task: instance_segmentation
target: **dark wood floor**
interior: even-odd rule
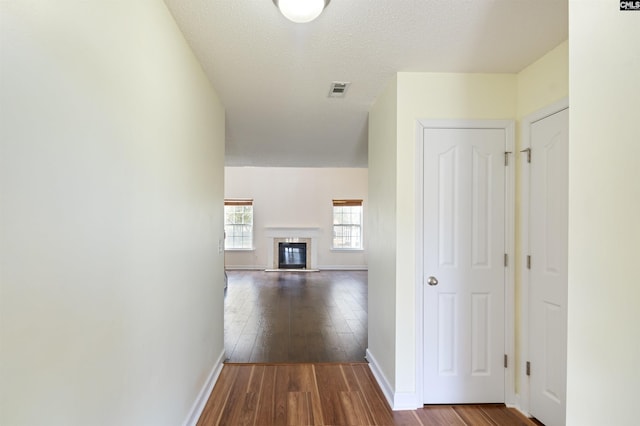
[[[500,404],[451,406],[431,406],[411,411],[391,411],[366,363],[347,364],[286,364],[277,365],[225,364],[217,382],[198,422],[198,426],[227,425],[239,426],[244,425],[268,426],[275,425],[300,426],[305,425],[404,425],[408,426],[445,425],[501,426],[518,425],[532,426],[536,424],[514,410]]]
[[[228,283],[225,299],[225,349],[228,362],[240,363],[363,362],[367,345],[367,271],[275,272],[253,271],[227,271]]]

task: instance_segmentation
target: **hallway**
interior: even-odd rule
[[[227,362],[244,363],[363,362],[367,345],[367,271],[275,272],[253,271],[228,271],[228,286],[225,297],[225,347]]]

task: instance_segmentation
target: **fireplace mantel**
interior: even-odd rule
[[[317,250],[318,238],[321,233],[321,229],[317,227],[265,227],[265,233],[267,240],[267,269],[278,269],[277,249],[276,248],[277,242],[283,241],[290,242],[307,242],[309,251],[307,257],[308,269],[315,269],[317,266]]]
[[[265,227],[265,235],[269,238],[317,238],[320,234],[320,228],[314,227]]]

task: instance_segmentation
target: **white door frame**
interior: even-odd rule
[[[415,183],[416,191],[415,195],[416,205],[415,227],[416,231],[415,237],[416,291],[416,316],[415,320],[416,332],[416,392],[420,406],[424,400],[424,355],[423,351],[424,339],[423,328],[424,306],[424,283],[423,244],[424,227],[423,223],[424,213],[423,184],[424,172],[424,130],[428,128],[441,129],[504,129],[506,136],[506,151],[511,153],[507,155],[509,163],[506,168],[505,185],[505,249],[509,258],[505,273],[505,353],[508,358],[508,365],[505,371],[505,404],[512,405],[516,404],[515,389],[515,310],[514,287],[515,241],[514,235],[515,227],[515,166],[517,158],[515,151],[515,124],[513,120],[439,120],[419,119],[416,124],[416,151],[415,159],[416,179]]]
[[[526,374],[526,363],[529,358],[530,349],[529,344],[529,313],[530,293],[529,270],[525,267],[529,244],[529,212],[530,182],[528,170],[526,166],[527,160],[525,153],[519,152],[516,160],[521,164],[520,183],[519,187],[521,206],[519,218],[519,229],[521,254],[520,263],[520,281],[521,285],[520,300],[520,309],[519,346],[520,362],[518,367],[519,389],[519,400],[517,405],[524,414],[530,415],[530,393],[528,376]],[[531,147],[531,128],[534,123],[559,112],[569,107],[569,98],[565,98],[524,117],[521,122],[521,150],[525,150]]]

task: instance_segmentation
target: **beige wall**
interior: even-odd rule
[[[376,264],[373,259],[381,253],[386,253],[385,266],[396,274],[378,285],[384,286],[384,292],[372,293],[371,280],[378,280],[370,270],[370,295],[369,310],[373,312],[372,306],[384,306],[393,301],[395,306],[386,308],[385,324],[375,320],[369,322],[369,336],[379,336],[378,346],[374,347],[369,343],[369,350],[375,358],[387,361],[378,363],[400,403],[408,402],[418,392],[416,385],[416,271],[415,246],[416,220],[415,216],[416,166],[416,143],[415,139],[416,123],[418,119],[514,119],[516,111],[516,75],[509,74],[398,73],[397,78],[377,101],[370,114],[370,182],[384,180],[388,188],[383,197],[374,197],[373,183],[370,183],[370,206],[372,210],[383,209],[390,212],[383,220],[393,221],[393,232],[378,236],[382,241],[393,246],[394,250],[372,247],[370,251],[371,265]],[[396,132],[395,140],[391,134],[395,128]]]
[[[640,254],[640,129],[638,122],[640,107],[640,51],[636,42],[640,37],[640,12],[619,11],[617,2],[574,0],[569,2],[570,120],[569,179],[569,271],[567,425],[638,425],[637,405],[640,376],[640,274],[638,258]]]
[[[264,230],[269,227],[307,227],[320,229],[317,247],[317,267],[324,269],[367,269],[366,250],[345,251],[331,250],[332,240],[332,199],[363,199],[363,216],[367,219],[367,181],[368,171],[364,168],[318,168],[256,167],[225,167],[225,197],[230,198],[252,198],[254,202],[254,251],[226,251],[225,262],[228,268],[266,269],[274,266],[267,264],[268,239]],[[364,226],[364,243],[366,248],[368,228]]]
[[[457,74],[435,73],[399,73],[386,91],[379,97],[370,114],[369,176],[370,182],[370,210],[388,209],[385,220],[394,222],[394,227],[377,236],[382,241],[388,242],[393,234],[393,249],[370,246],[370,312],[375,305],[377,310],[385,313],[384,322],[374,319],[369,322],[369,349],[380,365],[396,394],[417,393],[415,377],[418,368],[416,364],[415,291],[416,280],[415,241],[415,175],[416,171],[415,132],[416,121],[420,119],[512,119],[519,118],[568,96],[568,43],[565,42],[518,74]],[[396,275],[382,282],[378,275],[371,272],[381,254],[385,254],[384,269],[392,272]],[[384,193],[384,199],[375,195],[379,187],[374,181],[395,185]],[[389,300],[394,300],[394,307],[389,307]],[[519,303],[519,292],[514,304]],[[385,290],[377,293],[377,287]]]
[[[163,3],[158,1],[0,1],[1,78],[0,171],[0,423],[4,425],[175,425],[184,422],[207,376],[223,351],[223,257],[216,248],[222,234],[224,110]]]
[[[565,41],[517,74],[517,117],[520,119],[557,101],[567,97],[569,92],[569,61],[568,54],[569,42]]]
[[[524,251],[522,240],[522,198],[521,200],[523,154],[520,153],[523,143],[521,139],[522,133],[522,122],[525,117],[559,101],[568,98],[569,90],[568,68],[569,64],[568,49],[568,41],[565,41],[517,74],[517,107],[518,129],[516,140],[516,191],[515,268],[515,359],[516,365],[521,365],[523,337],[519,331],[522,327],[521,314],[521,308],[523,301],[522,280]],[[520,374],[515,374],[516,384],[515,389],[518,394],[521,388],[520,379]]]
[[[516,76],[512,74],[455,74],[433,73],[398,73],[398,151],[397,204],[398,225],[397,234],[398,252],[396,302],[398,314],[398,321],[396,325],[398,332],[396,352],[397,359],[396,376],[396,392],[416,392],[415,373],[416,369],[415,290],[416,283],[415,244],[416,220],[415,216],[416,150],[415,129],[417,119],[515,119],[516,97]]]
[[[368,221],[369,235],[368,311],[372,313],[368,318],[368,357],[375,356],[375,361],[381,368],[387,382],[393,387],[395,380],[396,355],[393,349],[396,339],[396,291],[395,287],[396,263],[396,185],[397,165],[396,161],[397,117],[397,80],[395,76],[377,100],[369,113],[369,138],[368,155],[369,177],[369,217]]]

